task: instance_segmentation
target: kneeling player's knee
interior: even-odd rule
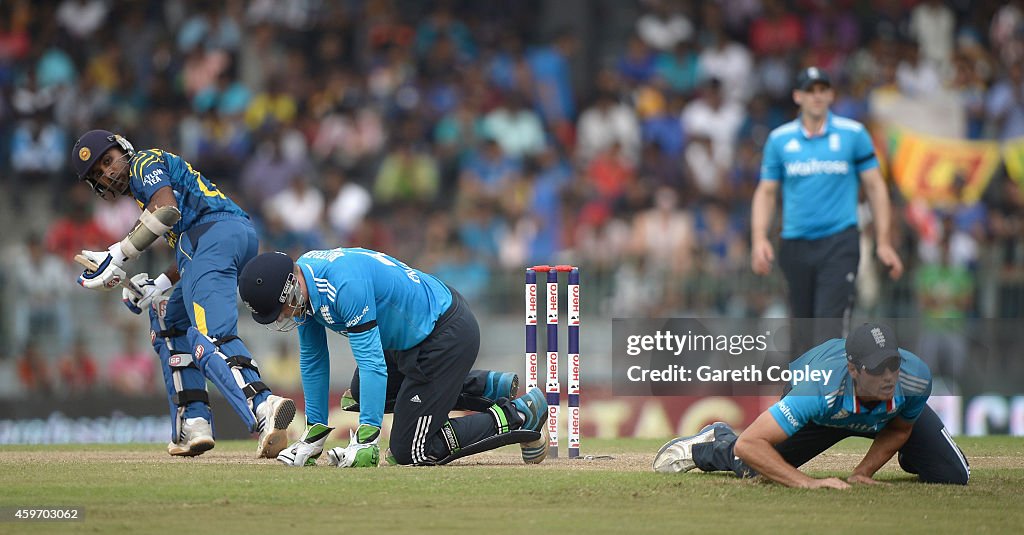
[[[396,463],[400,465],[409,465],[413,464],[413,461],[411,449],[408,444],[397,444],[393,442],[390,445],[390,451]]]
[[[967,485],[969,480],[970,475],[969,470],[949,470],[941,473],[927,474],[922,474],[918,477],[922,483],[936,484],[959,485]]]

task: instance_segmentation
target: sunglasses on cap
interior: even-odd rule
[[[887,371],[892,372],[899,371],[901,364],[901,357],[890,357],[875,367],[870,369],[863,365],[859,367],[865,372],[870,375],[878,376],[881,375]]]

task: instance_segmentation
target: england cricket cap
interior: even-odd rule
[[[294,262],[287,254],[280,252],[269,252],[258,255],[247,263],[243,268],[238,281],[239,293],[243,302],[252,313],[253,320],[264,325],[272,323],[278,318],[287,295],[285,288],[289,276],[293,271]]]
[[[801,70],[797,77],[796,88],[802,91],[808,91],[816,83],[820,83],[830,87],[832,86],[830,78],[824,71],[817,67],[812,66],[805,69]]]
[[[889,358],[900,356],[895,332],[889,326],[875,323],[864,323],[853,331],[846,339],[845,348],[848,361],[870,369],[877,367]]]

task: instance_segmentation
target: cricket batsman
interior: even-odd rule
[[[295,260],[283,253],[262,253],[246,265],[239,279],[239,292],[255,321],[280,331],[299,330],[300,368],[308,425],[302,437],[279,454],[276,459],[289,466],[314,465],[332,429],[328,421],[330,359],[326,332],[332,331],[348,338],[357,367],[348,404],[358,404],[359,424],[346,447],[335,447],[328,452],[330,465],[341,467],[378,466],[379,442],[383,417],[388,407],[394,414],[390,440],[391,460],[400,465],[433,465],[519,442],[525,463],[539,463],[547,456],[547,405],[543,393],[537,387],[515,401],[519,380],[513,372],[472,371],[480,345],[479,325],[463,296],[446,284],[383,253],[357,247],[309,251]],[[458,418],[447,417],[451,410],[478,411]]]
[[[878,484],[873,475],[896,454],[901,468],[926,483],[967,485],[970,474],[969,463],[927,401],[932,389],[931,375],[925,363],[912,353],[898,347],[894,331],[886,325],[867,323],[857,328],[847,339],[832,339],[812,349],[790,364],[791,369],[833,370],[829,381],[808,381],[797,384],[738,436],[728,425],[720,422],[707,426],[696,435],[674,439],[659,449],[653,468],[659,472],[684,472],[697,468],[703,471],[732,471],[740,477],[762,476],[790,487],[847,489],[852,484]],[[850,435],[873,439],[868,452],[845,482],[837,478],[816,479],[800,471],[799,467]]]
[[[174,456],[196,456],[214,447],[213,422],[206,385],[207,378],[215,384],[251,432],[259,432],[257,457],[274,458],[287,445],[287,428],[295,413],[294,401],[274,395],[260,379],[259,370],[244,342],[237,335],[236,277],[244,264],[258,253],[258,239],[248,215],[182,158],[160,149],[136,150],[124,137],[105,130],[91,130],[74,144],[71,163],[79,179],[85,181],[102,200],[111,201],[129,193],[143,210],[137,223],[127,236],[104,251],[82,251],[79,261],[89,267],[77,278],[81,287],[105,292],[123,285],[123,301],[133,313],[150,310],[153,344],[161,361],[171,414],[172,438],[167,451]],[[162,235],[175,251],[177,263],[155,278],[141,272],[128,280],[124,268]]]

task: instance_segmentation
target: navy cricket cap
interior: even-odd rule
[[[889,326],[875,323],[864,323],[853,331],[846,339],[845,346],[848,361],[860,366],[870,369],[874,369],[891,357],[900,357],[898,343],[895,333]]]
[[[809,90],[816,83],[820,83],[830,87],[832,86],[830,78],[824,71],[817,67],[813,66],[801,70],[797,77],[796,85],[796,89],[803,91]]]
[[[293,273],[294,262],[287,254],[280,252],[268,252],[256,256],[243,267],[238,283],[239,293],[244,303],[250,310],[255,321],[264,325],[272,323],[278,318],[284,303],[288,296],[285,288],[289,275]]]
[[[72,167],[80,180],[84,179],[95,162],[110,148],[118,145],[117,138],[111,131],[97,129],[89,131],[82,135],[75,144],[72,151]]]

